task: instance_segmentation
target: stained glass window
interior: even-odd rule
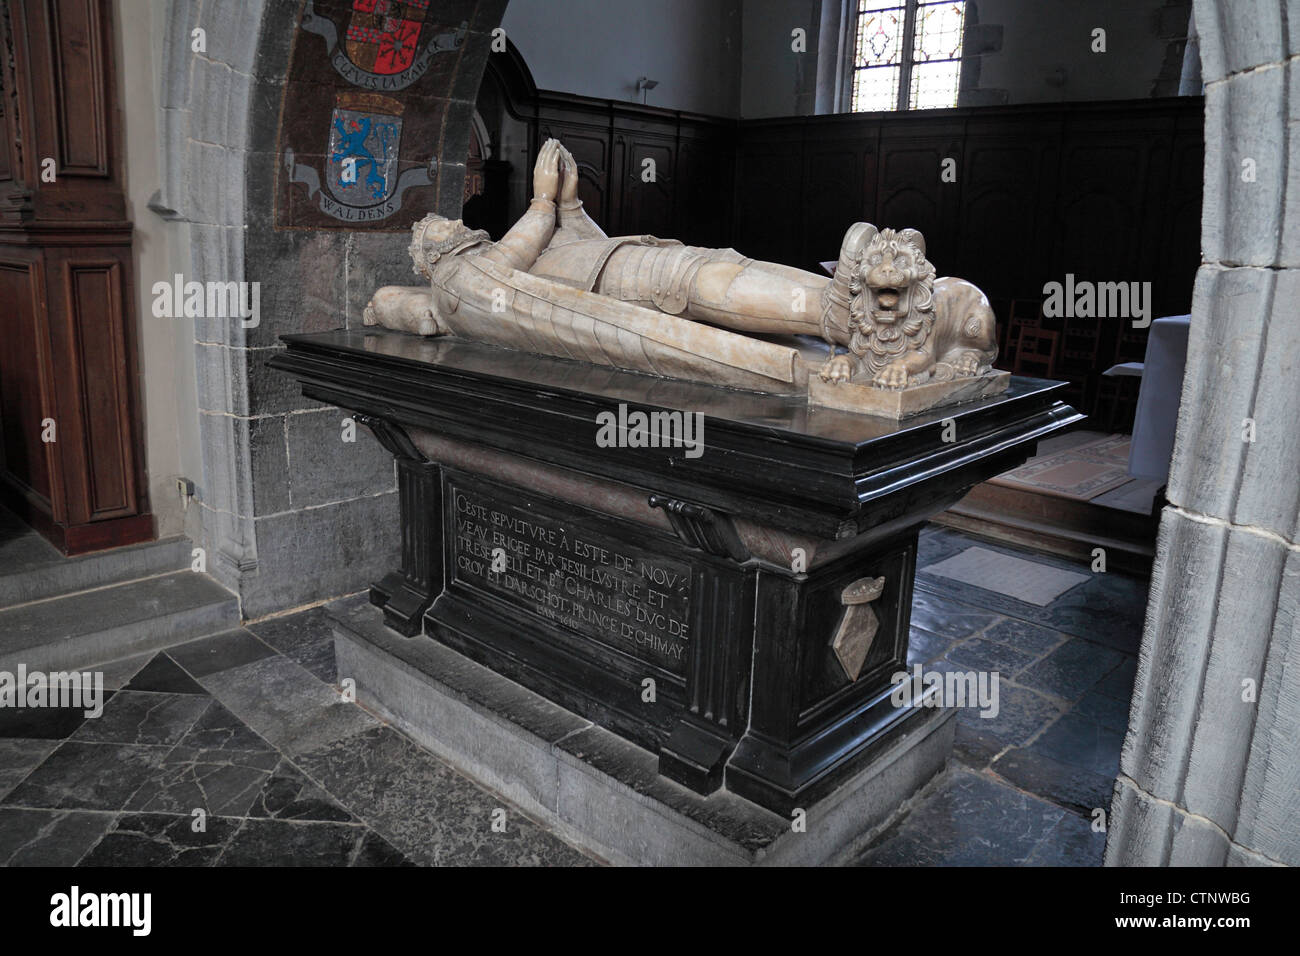
[[[905,4],[897,3],[873,3],[864,0],[861,4],[857,24],[856,67],[867,68],[900,63],[906,12]]]
[[[943,108],[956,106],[959,88],[965,0],[858,0],[854,35],[851,107],[854,111]]]

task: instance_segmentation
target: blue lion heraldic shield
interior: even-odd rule
[[[349,92],[338,94],[331,117],[326,151],[323,185],[314,166],[295,162],[292,149],[285,150],[284,163],[292,183],[306,183],[311,197],[319,196],[319,208],[331,217],[350,222],[382,220],[401,209],[403,192],[412,187],[432,184],[431,168],[412,168],[398,174],[399,147],[401,138],[403,104],[391,98],[372,93]]]
[[[400,105],[396,103],[399,113],[365,112],[337,107],[333,110],[329,142],[326,184],[333,195],[347,205],[358,207],[382,201],[392,192],[401,131]]]

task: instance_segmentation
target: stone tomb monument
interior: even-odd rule
[[[834,278],[651,237],[607,238],[581,209],[572,158],[553,140],[540,150],[530,209],[499,242],[433,215],[415,226],[411,253],[428,286],[380,288],[366,311],[367,329],[291,336],[271,364],[298,378],[305,395],[352,412],[398,460],[403,565],[371,587],[374,618],[352,608],[338,627],[340,670],[357,679],[360,697],[478,777],[603,855],[620,861],[821,860],[881,822],[946,762],[955,715],[921,701],[893,705],[891,676],[905,669],[919,527],[979,482],[1024,463],[1041,439],[1082,417],[1056,397],[1061,384],[995,372],[995,321],[983,293],[962,279],[936,279],[920,234],[857,224],[847,232]],[[823,839],[789,842],[791,813],[824,819]]]

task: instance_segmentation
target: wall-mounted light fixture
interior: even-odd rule
[[[636,85],[637,92],[641,92],[643,96],[643,104],[647,103],[648,91],[653,89],[658,85],[659,81],[643,76],[638,78]]]

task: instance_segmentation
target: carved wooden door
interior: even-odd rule
[[[69,555],[152,538],[142,450],[130,224],[125,207],[110,0],[12,0],[0,6],[2,53],[0,111],[0,425],[0,499]]]

